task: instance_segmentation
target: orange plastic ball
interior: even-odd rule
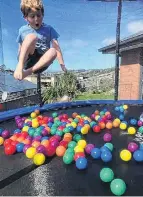
[[[112,129],[113,125],[112,122],[107,122],[106,125],[107,130],[108,129]]]
[[[56,149],[56,155],[60,157],[64,156],[66,149],[64,146],[58,146]]]

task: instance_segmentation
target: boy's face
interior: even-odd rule
[[[43,19],[43,15],[41,11],[41,10],[32,9],[28,14],[27,18],[26,16],[25,18],[28,23],[29,21],[30,26],[34,28],[35,29],[39,29],[41,27]]]

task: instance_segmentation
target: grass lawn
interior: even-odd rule
[[[105,99],[109,100],[113,100],[114,99],[114,95],[106,95],[102,93],[100,94],[95,94],[83,93],[85,94],[80,95],[79,94],[75,100],[101,100],[99,99],[105,100]]]

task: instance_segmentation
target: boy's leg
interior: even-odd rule
[[[35,50],[35,46],[36,44],[37,38],[35,34],[30,34],[26,36],[22,44],[19,56],[19,60],[18,64],[14,73],[14,77],[17,79],[21,80],[23,78],[22,76],[24,64],[27,59],[29,55],[29,54],[33,54]]]
[[[54,61],[57,56],[57,53],[55,49],[54,48],[50,48],[39,60],[35,65],[32,65],[34,66],[24,71],[23,72],[23,76],[22,78],[28,77],[27,76],[32,74],[33,73],[38,72],[36,71],[43,69],[41,68],[47,67]]]

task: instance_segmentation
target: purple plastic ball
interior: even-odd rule
[[[95,119],[95,114],[92,114],[91,117],[93,119]]]
[[[15,119],[16,120],[21,119],[21,117],[20,116],[16,116]]]
[[[90,154],[92,150],[95,146],[92,144],[87,144],[87,146],[85,148],[85,152],[88,154]]]
[[[22,117],[22,119],[20,119],[24,122],[26,119],[26,117]]]
[[[31,142],[33,138],[31,136],[27,136],[26,139],[30,140]]]
[[[143,122],[140,120],[139,119],[138,123],[137,123],[139,127],[143,126]]]
[[[10,137],[10,131],[6,130],[5,129],[2,133],[2,137],[5,139],[6,139]]]
[[[47,130],[45,129],[43,129],[42,132],[42,136],[47,136],[48,134]]]
[[[26,150],[32,146],[28,144],[24,146],[23,151],[25,154],[26,152]]]
[[[51,117],[49,117],[48,122],[54,122],[54,119]]]
[[[108,133],[106,133],[105,135],[104,133],[103,140],[106,142],[110,142],[112,138],[112,135]]]
[[[45,154],[46,149],[43,145],[39,145],[36,149],[37,153],[41,153]]]
[[[42,136],[37,136],[35,137],[34,137],[33,141],[39,141],[40,143]]]
[[[21,122],[19,122],[18,125],[17,125],[19,129],[22,129],[23,125],[23,123]]]
[[[109,120],[113,119],[112,118],[111,114],[107,114],[109,115],[106,115],[106,118]]]
[[[130,142],[128,145],[128,149],[130,152],[134,152],[139,148],[138,144],[137,144],[134,142]]]

